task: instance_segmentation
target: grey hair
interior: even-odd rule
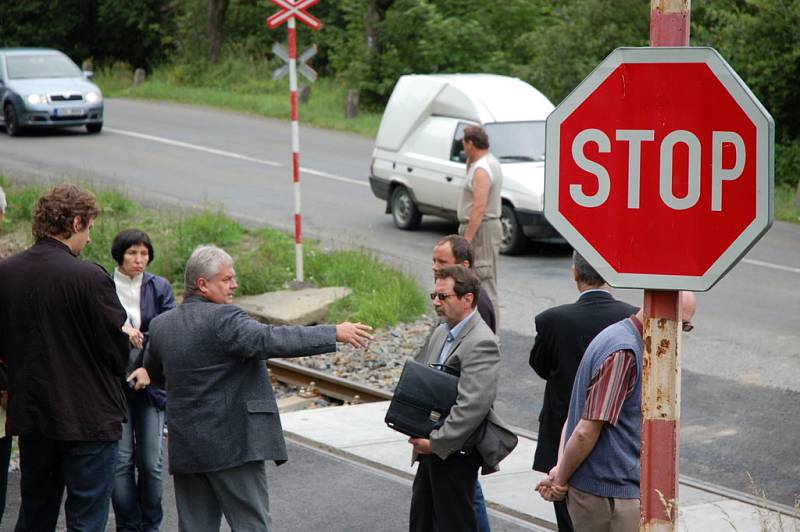
[[[199,245],[192,253],[186,264],[184,279],[184,298],[194,294],[198,291],[197,280],[201,278],[209,279],[218,273],[222,266],[233,266],[233,259],[225,250],[213,245]]]
[[[576,274],[577,281],[592,287],[600,287],[607,283],[600,274],[576,251],[573,252],[573,264]]]

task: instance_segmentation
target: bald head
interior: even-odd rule
[[[696,311],[696,297],[694,293],[689,291],[680,291],[681,317],[683,330],[687,332],[693,328],[692,321]]]
[[[681,313],[682,329],[686,332],[690,331],[693,328],[692,321],[696,312],[697,307],[695,293],[688,291],[680,291],[679,296],[679,302],[681,306]],[[641,307],[637,314],[638,319],[643,322],[644,320],[644,307]]]

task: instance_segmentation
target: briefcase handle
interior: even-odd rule
[[[459,378],[460,373],[453,368],[444,364],[432,363],[428,365],[430,367],[439,370]]]

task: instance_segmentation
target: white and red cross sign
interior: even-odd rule
[[[282,10],[274,14],[267,19],[267,24],[270,29],[274,29],[290,19],[295,18],[315,30],[319,30],[322,25],[320,20],[305,11],[319,2],[319,0],[273,0],[271,1]]]
[[[548,117],[546,128],[545,217],[598,271],[613,287],[703,291],[712,287],[748,250],[772,224],[774,125],[771,116],[723,58],[714,49],[693,47],[621,48],[611,53]]]

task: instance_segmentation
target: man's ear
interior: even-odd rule
[[[72,225],[72,231],[73,233],[77,233],[83,230],[85,227],[80,216],[76,216],[73,218]]]
[[[207,283],[208,283],[207,279],[203,277],[199,277],[196,281],[196,284],[199,291],[203,293],[206,293],[208,289],[207,288]]]

